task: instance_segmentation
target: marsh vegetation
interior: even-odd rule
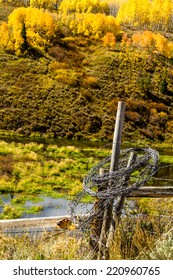
[[[0,192],[3,197],[8,194],[8,201],[0,200],[1,211],[0,218],[10,219],[11,218],[19,218],[26,214],[37,213],[43,210],[43,201],[45,196],[55,198],[73,199],[82,189],[82,185],[84,177],[98,161],[111,154],[111,143],[104,144],[98,143],[90,143],[83,142],[67,141],[66,145],[62,146],[62,142],[50,142],[48,139],[41,143],[35,142],[29,142],[28,138],[28,142],[16,141],[9,142],[1,140],[0,143]],[[170,185],[170,181],[173,176],[171,166],[169,167],[169,163],[172,163],[172,155],[161,155],[162,167],[156,176],[158,178],[163,180],[152,180],[148,183],[151,185]],[[83,202],[93,202],[92,197],[86,196]],[[33,202],[32,205],[26,206],[28,201]],[[163,168],[165,164],[167,167]],[[57,209],[57,216],[58,214],[58,207]]]

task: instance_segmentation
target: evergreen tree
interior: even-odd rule
[[[21,48],[22,52],[26,51],[28,48],[27,36],[26,31],[26,26],[24,22],[23,24],[21,32],[21,35],[23,39],[23,45],[22,43]]]

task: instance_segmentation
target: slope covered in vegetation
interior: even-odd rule
[[[51,7],[45,6],[49,11],[37,10],[43,6],[30,0],[32,7],[15,9],[9,18],[1,12],[1,19],[0,35],[1,39],[0,56],[0,129],[26,135],[35,134],[44,134],[51,137],[57,137],[81,139],[112,139],[117,102],[124,99],[127,105],[126,110],[124,135],[126,139],[144,139],[172,142],[173,118],[172,104],[173,100],[173,48],[171,28],[171,19],[167,20],[168,27],[163,34],[163,27],[159,33],[152,25],[149,31],[145,31],[141,22],[137,24],[135,19],[128,19],[128,25],[120,26],[115,17],[110,14],[117,6],[120,12],[117,16],[119,22],[123,22],[121,11],[124,6],[123,1],[108,1],[109,6],[102,1],[96,1],[98,6],[92,6],[92,1],[87,2],[91,6],[79,6],[78,1],[64,1],[57,1],[58,12]],[[12,7],[1,2],[1,6]],[[161,27],[166,26],[166,20],[164,20]],[[19,5],[28,1],[19,1]],[[11,12],[10,8],[3,11]],[[169,14],[170,9],[167,13],[167,19]],[[131,1],[135,5],[135,1]]]

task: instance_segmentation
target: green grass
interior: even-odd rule
[[[94,165],[102,158],[110,153],[110,149],[101,149],[85,147],[86,148],[78,148],[74,146],[62,146],[60,147],[54,144],[41,144],[34,142],[27,143],[15,142],[8,143],[4,141],[0,141],[0,193],[10,193],[14,196],[11,200],[12,207],[11,212],[15,209],[20,215],[24,212],[28,211],[25,206],[25,202],[28,200],[32,200],[36,202],[39,202],[36,196],[43,194],[55,198],[65,197],[71,199],[80,191],[82,190],[82,183],[84,177],[92,167]],[[2,213],[1,218],[3,217],[7,218],[6,214]],[[89,198],[85,196],[85,201],[89,201]]]
[[[169,164],[173,163],[173,156],[169,155],[171,156],[165,155],[161,155],[160,158],[161,162],[167,163],[171,163]]]

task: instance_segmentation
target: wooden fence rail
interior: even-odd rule
[[[173,197],[173,186],[146,186],[139,188],[140,189],[134,191],[127,195],[127,197],[143,197],[160,198],[166,198]]]
[[[8,234],[14,234],[14,229],[18,229],[21,231],[18,233],[24,233],[28,230],[32,229],[36,232],[40,232],[41,229],[45,231],[49,230],[52,231],[58,230],[56,225],[58,220],[67,219],[71,220],[69,215],[65,215],[63,216],[46,217],[42,218],[31,218],[7,220],[0,220],[0,231],[1,231]],[[139,189],[134,191],[125,197],[130,198],[141,197],[160,198],[173,198],[173,186],[161,186],[163,187],[158,186],[152,187],[154,186],[144,186]],[[61,229],[59,229],[59,232],[61,232]],[[82,215],[80,216],[84,216],[86,215]]]

